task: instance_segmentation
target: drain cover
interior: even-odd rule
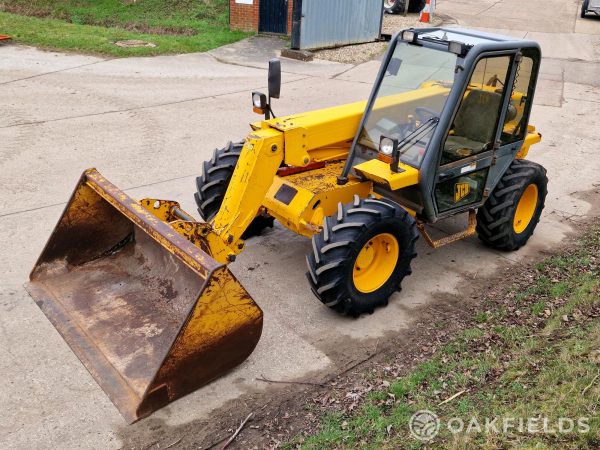
[[[115,42],[115,45],[122,47],[156,47],[156,44],[149,42],[140,40],[136,40],[135,39],[131,40],[123,40]]]

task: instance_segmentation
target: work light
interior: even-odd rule
[[[254,112],[258,114],[264,114],[265,110],[267,106],[267,98],[265,94],[258,92],[253,92],[252,94],[252,98],[253,108]]]
[[[393,155],[394,151],[397,146],[397,140],[392,139],[384,136],[383,135],[380,141],[380,152],[384,155],[390,157]]]
[[[468,48],[464,43],[456,41],[450,41],[448,45],[448,48],[449,52],[453,53],[459,56],[463,56],[467,53],[468,49]]]
[[[403,30],[401,37],[403,41],[414,43],[416,42],[417,34],[415,31],[409,30],[405,30],[404,32]]]

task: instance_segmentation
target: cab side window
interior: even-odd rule
[[[486,57],[478,62],[453,122],[451,129],[446,139],[442,153],[441,165],[446,164],[481,153],[492,148],[497,125],[499,120],[502,100],[505,89],[511,63],[511,56]]]
[[[533,75],[536,61],[532,51],[524,50],[524,55],[517,69],[513,86],[511,92],[511,97],[508,108],[504,125],[501,136],[501,140],[503,145],[523,140],[527,131],[525,126],[528,121],[528,117],[530,108],[530,101],[533,95],[534,82]]]

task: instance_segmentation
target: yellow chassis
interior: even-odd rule
[[[400,162],[403,173],[392,172],[388,163],[374,159],[356,165],[353,169],[363,177],[350,176],[348,183],[340,186],[337,182],[365,108],[366,102],[358,102],[302,114],[261,121],[251,125],[253,131],[248,136],[220,210],[205,233],[213,258],[222,263],[230,262],[245,248],[241,236],[259,212],[266,212],[296,233],[309,237],[320,232],[324,217],[335,213],[338,204],[350,202],[356,195],[363,199],[373,194],[373,183],[386,187],[392,191],[417,184],[419,180],[419,170]],[[429,99],[449,93],[447,88],[432,84],[418,90],[388,97],[377,105],[376,110],[385,110],[388,106],[411,103],[420,104]],[[541,140],[534,127],[530,126],[527,137],[518,157],[524,159],[531,145]],[[308,170],[285,176],[277,175],[282,164]],[[505,126],[509,128],[517,125],[509,123]],[[314,164],[319,164],[319,168],[311,169]],[[405,208],[414,216],[416,212]]]

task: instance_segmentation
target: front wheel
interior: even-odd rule
[[[545,202],[548,181],[545,170],[542,166],[531,161],[516,159],[506,172],[484,205],[477,212],[477,230],[479,238],[490,247],[502,250],[516,250],[523,246],[532,235],[539,221]]]
[[[337,214],[326,218],[321,232],[313,237],[312,244],[313,250],[307,257],[308,272],[307,276],[313,292],[324,304],[345,315],[357,316],[366,312],[373,312],[376,307],[386,305],[391,294],[399,289],[403,279],[411,273],[410,263],[416,255],[416,243],[418,233],[414,219],[396,203],[383,199],[369,199],[361,200],[357,196],[352,204],[339,204]]]

